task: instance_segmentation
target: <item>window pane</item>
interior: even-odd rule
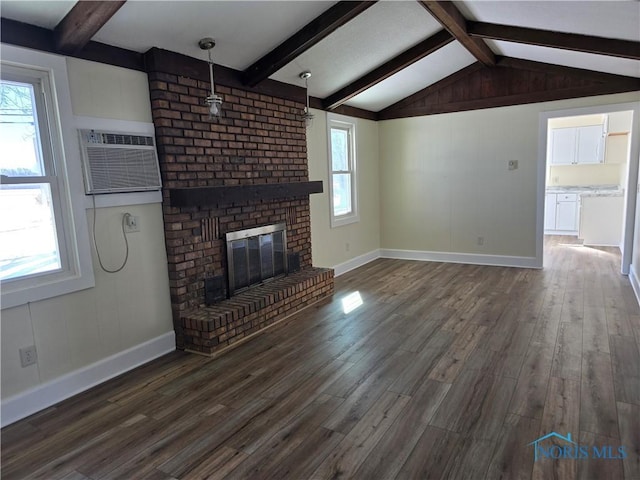
[[[34,90],[31,84],[3,81],[0,84],[0,174],[10,176],[40,176],[44,175],[35,111],[35,103]]]
[[[331,128],[331,138],[332,160],[332,171],[344,171],[349,170],[348,155],[348,131],[341,129]]]
[[[0,209],[2,221],[0,223],[0,279],[3,280],[60,269],[61,265],[49,184],[8,185],[4,184],[0,189]]]
[[[333,174],[333,200],[334,216],[344,215],[352,212],[352,208],[351,181],[351,174]]]

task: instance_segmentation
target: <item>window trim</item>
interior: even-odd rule
[[[62,221],[61,230],[64,235],[58,237],[60,250],[65,249],[67,253],[67,265],[63,265],[63,270],[25,277],[14,281],[3,281],[1,287],[1,309],[9,308],[86,289],[95,286],[84,197],[81,160],[75,128],[63,128],[75,124],[71,105],[71,99],[65,58],[43,52],[35,51],[9,45],[1,44],[2,66],[25,69],[43,77],[42,82],[45,90],[49,89],[48,95],[45,99],[48,130],[57,180],[55,187],[59,189],[59,205]]]
[[[359,222],[358,185],[357,152],[356,145],[357,141],[356,122],[353,118],[342,115],[331,113],[327,113],[327,142],[328,148],[329,198],[330,222],[331,228],[335,228],[354,223]],[[341,215],[334,215],[333,188],[333,176],[337,173],[351,173],[351,200],[352,212]],[[332,157],[331,130],[333,128],[343,129],[348,131],[350,168],[346,171],[334,171]]]
[[[55,225],[55,234],[58,251],[60,266],[54,270],[39,272],[3,280],[6,288],[25,288],[37,277],[48,276],[52,278],[56,275],[62,274],[69,269],[69,256],[68,245],[64,228],[64,212],[66,205],[60,193],[64,190],[61,179],[56,172],[56,163],[54,155],[54,143],[51,137],[52,130],[51,126],[50,101],[46,100],[52,98],[50,84],[47,73],[43,71],[16,67],[12,65],[4,65],[2,74],[3,80],[32,86],[34,91],[35,119],[38,126],[36,132],[38,139],[42,160],[42,174],[38,176],[28,176],[8,177],[3,179],[3,185],[24,185],[47,184],[49,188]]]

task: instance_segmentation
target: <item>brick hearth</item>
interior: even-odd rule
[[[180,318],[186,349],[200,353],[210,354],[288,316],[334,293],[333,270],[329,269],[309,268],[251,289],[213,306],[202,307],[183,314]]]
[[[300,117],[304,103],[217,84],[216,92],[224,97],[223,118],[216,122],[207,121],[207,110],[203,103],[209,88],[206,63],[184,57],[192,68],[180,68],[189,77],[169,73],[173,68],[160,61],[154,61],[148,74],[153,118],[163,182],[163,210],[172,308],[178,348],[211,353],[331,293],[333,289],[333,274],[311,270],[311,242],[309,196],[239,201],[233,203],[205,202],[197,206],[179,207],[171,204],[171,190],[193,187],[233,186],[308,182],[308,173],[305,124]],[[287,223],[287,250],[300,254],[301,278],[310,271],[319,276],[317,281],[305,279],[303,291],[292,290],[293,299],[285,298],[290,289],[281,290],[279,286],[285,279],[271,282],[259,289],[276,289],[264,298],[281,300],[265,302],[264,311],[258,312],[246,307],[258,290],[253,289],[224,303],[231,313],[228,322],[210,329],[211,322],[205,319],[222,307],[204,307],[204,278],[226,274],[224,235],[228,232],[276,223]],[[195,321],[203,327],[196,329],[189,327]],[[246,319],[238,318],[243,311],[249,312]],[[236,309],[237,302],[245,306]]]

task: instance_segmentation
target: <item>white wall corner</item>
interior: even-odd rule
[[[479,254],[444,252],[421,251],[411,250],[389,249],[380,249],[380,258],[441,262],[448,263],[457,263],[477,265],[530,268],[541,268],[536,257],[529,257]]]
[[[638,276],[636,272],[636,268],[635,264],[631,264],[630,268],[629,277],[632,287],[636,297],[636,299],[640,307],[640,282]]]
[[[347,261],[334,266],[333,268],[335,277],[337,277],[366,264],[379,258],[380,258],[380,250],[376,249],[364,254],[358,256],[351,259]]]
[[[175,350],[175,333],[171,331],[162,335],[118,353],[75,371],[3,400],[0,407],[0,423],[1,427],[8,425],[64,400],[159,357]]]

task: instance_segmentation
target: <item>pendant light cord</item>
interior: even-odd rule
[[[214,74],[213,71],[213,64],[211,52],[210,48],[207,52],[208,53],[209,65],[210,80],[211,86],[211,95],[214,96],[215,94]]]
[[[310,112],[309,107],[309,102],[308,83],[308,77],[306,77],[305,80],[305,84],[306,102],[306,109],[308,113]]]

